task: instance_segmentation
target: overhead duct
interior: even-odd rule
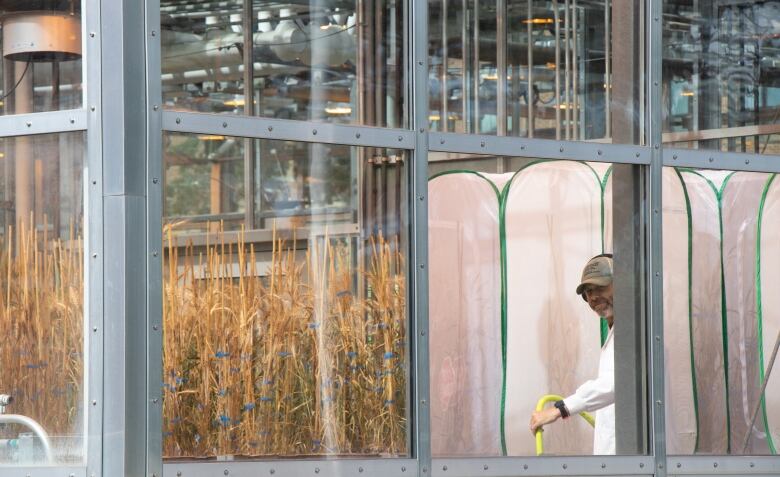
[[[7,14],[2,19],[3,56],[9,60],[21,62],[46,62],[75,60],[81,58],[81,25],[79,16],[66,13],[43,11],[33,11]]]

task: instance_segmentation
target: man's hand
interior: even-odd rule
[[[554,422],[561,417],[560,410],[554,407],[550,407],[543,410],[533,412],[530,421],[529,427],[533,435],[538,429],[540,429],[545,425]]]

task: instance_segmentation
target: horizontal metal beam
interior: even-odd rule
[[[749,136],[775,134],[780,132],[780,124],[761,124],[763,125],[742,126],[738,127],[722,128],[693,131],[671,132],[663,133],[663,143],[687,142],[703,140],[744,137]]]
[[[304,142],[404,149],[414,149],[415,135],[411,130],[388,129],[360,126],[351,126],[325,123],[243,116],[231,116],[212,114],[165,111],[163,115],[163,130],[168,131],[275,140],[287,140]]]
[[[210,477],[223,476],[236,477],[277,476],[281,477],[292,476],[333,477],[417,477],[417,462],[413,459],[398,459],[389,458],[385,459],[358,460],[354,459],[332,460],[292,460],[227,462],[163,462],[163,477]]]
[[[87,112],[83,109],[72,110],[56,111],[14,115],[0,116],[0,137],[10,137],[87,130]]]
[[[769,474],[778,475],[780,471],[780,457],[776,456],[667,456],[667,463],[668,473],[676,475],[742,475]]]
[[[454,133],[433,133],[429,134],[429,147],[431,151],[534,158],[576,160],[647,165],[650,163],[650,151],[649,147],[624,145],[522,138],[479,135],[466,135]]]
[[[87,471],[85,467],[50,466],[42,467],[11,467],[0,465],[0,474],[4,477],[86,477]]]
[[[431,477],[504,477],[527,476],[568,476],[613,475],[651,475],[653,471],[653,458],[649,456],[579,456],[575,457],[503,457],[481,458],[447,458],[433,459]]]
[[[302,245],[311,237],[317,235],[318,229],[323,235],[327,229],[327,234],[331,236],[358,234],[360,230],[357,224],[347,223],[343,224],[331,224],[317,228],[311,227],[303,227],[292,230],[292,228],[286,229],[256,229],[243,232],[239,231],[224,231],[220,237],[220,243],[238,243],[240,239],[245,243],[271,243],[274,239],[293,240],[299,241]],[[205,233],[180,234],[175,236],[175,247],[183,247],[189,244],[196,247],[215,244],[214,233]],[[167,248],[167,240],[162,244]]]
[[[768,155],[760,155],[728,152],[686,149],[677,149],[669,148],[663,150],[663,166],[670,166],[687,167],[701,169],[707,169],[760,172],[780,172],[780,156]]]

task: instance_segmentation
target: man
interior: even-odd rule
[[[575,393],[561,401],[556,401],[555,406],[533,413],[530,422],[530,431],[534,433],[545,425],[581,412],[596,412],[593,455],[606,455],[615,454],[614,370],[613,323],[614,319],[613,300],[613,263],[611,254],[603,254],[590,259],[583,270],[581,282],[576,290],[598,316],[605,318],[609,326],[609,333],[601,350],[597,377],[582,384]]]

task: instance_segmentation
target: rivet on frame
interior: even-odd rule
[[[483,470],[488,470],[489,468],[490,467],[486,464],[484,465],[483,466]]]
[[[222,125],[223,128],[227,128],[228,127],[228,123],[227,122],[223,122]]]

